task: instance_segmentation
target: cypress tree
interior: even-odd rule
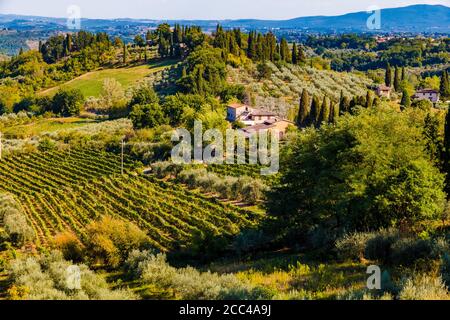
[[[439,130],[440,128],[440,122],[438,118],[434,116],[430,113],[428,113],[424,120],[424,129],[423,133],[426,139],[426,143],[427,149],[433,161],[442,165],[441,160],[442,160],[443,146],[443,142],[440,136]]]
[[[385,79],[385,85],[389,87],[393,86],[392,85],[392,70],[390,64],[388,63],[386,68]]]
[[[276,53],[274,59],[276,61],[281,59],[281,51],[279,43],[277,43],[276,46]]]
[[[261,33],[258,33],[256,44],[256,54],[257,60],[264,61],[266,58],[264,52],[264,48],[263,37]]]
[[[406,79],[406,72],[405,67],[402,67],[401,80],[401,81],[405,81]]]
[[[306,55],[301,44],[300,46],[299,44],[298,49],[298,53],[297,57],[299,62],[304,63],[306,62]]]
[[[183,66],[182,71],[182,76],[180,77],[185,78],[187,75],[187,71],[185,66]]]
[[[301,96],[298,115],[297,120],[297,125],[300,127],[304,127],[308,125],[308,121],[310,116],[311,109],[310,108],[310,101],[309,97],[308,92],[304,89]]]
[[[394,82],[394,89],[398,92],[400,89],[400,71],[398,67],[395,67]]]
[[[128,53],[127,46],[128,45],[124,44],[123,51],[123,63],[125,64],[127,63],[127,59]]]
[[[450,95],[450,88],[449,75],[447,70],[445,70],[442,75],[441,77],[440,86],[440,94],[444,97],[449,97]]]
[[[330,117],[330,105],[327,97],[325,96],[323,101],[320,114],[319,121],[320,124],[325,123],[329,123]]]
[[[446,189],[447,193],[449,193],[450,187],[450,107],[448,112],[447,110],[446,120],[445,118],[444,139],[444,144],[443,149],[444,147],[443,153],[444,151],[444,171],[447,173],[446,178]]]
[[[72,41],[72,36],[69,32],[66,37],[66,39],[67,49],[69,53],[72,52],[72,45],[73,39]]]
[[[407,108],[411,106],[411,99],[409,94],[407,90],[405,89],[403,92],[402,96],[401,103],[400,103],[403,108]]]
[[[342,90],[341,91],[339,105],[339,109],[340,115],[344,115],[345,113],[349,112],[350,105],[350,101],[348,97],[344,96],[344,94]]]
[[[298,64],[299,60],[298,62],[298,51],[296,43],[294,42],[292,50],[292,63],[294,64]]]
[[[334,106],[333,107],[332,112],[330,118],[330,122],[335,123],[336,123],[338,118],[339,118],[340,114],[340,108],[339,110],[340,105],[337,103],[332,105]]]
[[[370,91],[367,91],[366,100],[366,108],[372,108],[373,104],[373,100],[372,95]]]
[[[291,60],[289,52],[289,46],[287,40],[284,38],[283,37],[281,41],[280,48],[281,60],[285,62],[290,62]]]
[[[256,40],[256,32],[250,32],[248,40],[247,56],[251,59],[255,59],[256,57],[256,51],[257,47]]]
[[[319,124],[320,108],[320,102],[318,97],[314,96],[313,95],[312,101],[310,114],[310,118],[309,123],[317,126],[318,122]]]

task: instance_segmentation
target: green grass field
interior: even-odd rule
[[[81,90],[85,97],[98,97],[101,92],[104,80],[108,78],[115,78],[125,89],[152,74],[163,70],[175,64],[178,61],[172,60],[165,61],[130,67],[111,69],[106,69],[87,73],[81,76],[63,84],[40,92],[40,95],[54,95],[61,87]]]
[[[15,136],[19,138],[23,138],[35,136],[43,133],[50,132],[54,132],[60,130],[80,127],[86,125],[91,124],[96,122],[96,120],[80,118],[78,117],[72,117],[68,118],[55,118],[43,119],[27,124],[20,125],[14,126],[4,129],[3,133],[11,136]]]

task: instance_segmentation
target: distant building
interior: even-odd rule
[[[241,104],[230,104],[227,108],[227,120],[231,122],[235,122],[240,120],[241,116],[247,114],[252,110],[249,106]]]
[[[246,126],[242,130],[248,137],[251,133],[263,131],[278,130],[280,133],[280,139],[284,138],[287,128],[291,125],[295,125],[291,122],[286,120],[279,119],[275,113],[254,108],[247,105],[241,104],[230,104],[227,109],[227,120],[230,122],[240,122]]]
[[[431,89],[420,89],[422,90],[418,90],[412,97],[413,99],[418,100],[428,100],[434,103],[438,102],[440,97],[440,95],[438,91]]]
[[[390,99],[391,95],[391,90],[393,90],[389,87],[384,85],[379,85],[376,90],[376,94],[380,97],[386,97],[386,98]]]

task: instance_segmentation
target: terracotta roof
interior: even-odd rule
[[[418,90],[416,93],[416,94],[419,93],[433,93],[437,94],[440,93],[436,90],[430,89],[420,89],[422,90]]]
[[[272,112],[260,110],[256,110],[250,113],[252,114],[250,115],[255,116],[276,116],[276,114]]]
[[[389,87],[384,85],[380,85],[379,87],[378,85],[378,89],[382,91],[391,91],[391,88]]]
[[[246,105],[237,103],[231,103],[233,104],[229,104],[228,107],[228,108],[239,109],[237,108],[247,107]]]
[[[254,132],[258,132],[262,130],[267,130],[274,127],[274,124],[269,124],[261,123],[263,124],[258,124],[241,129],[245,132],[249,132],[253,131]]]

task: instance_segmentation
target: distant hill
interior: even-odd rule
[[[381,9],[381,31],[392,32],[442,32],[446,33],[450,32],[450,8],[442,5],[416,5],[401,8]],[[305,17],[288,20],[280,21],[246,20],[231,21],[227,23],[231,26],[244,26],[248,28],[259,28],[263,27],[270,28],[303,29],[308,29],[314,31],[338,31],[336,32],[350,31],[363,32],[368,31],[367,24],[367,20],[371,14],[366,12],[359,12],[338,16],[325,16]]]
[[[162,20],[140,19],[114,19],[110,20],[94,19],[82,19],[83,28],[92,31],[106,31],[123,30],[124,27],[135,28],[142,26],[155,26],[161,22],[176,23],[191,25],[198,25],[208,30],[214,28],[218,22],[226,28],[240,27],[247,30],[252,29],[262,30],[267,29],[292,29],[307,30],[311,32],[368,32],[367,23],[370,13],[364,12],[359,12],[336,16],[322,16],[304,17],[287,20],[256,20],[252,19],[232,20]],[[376,32],[400,32],[423,33],[450,33],[450,8],[442,5],[415,5],[406,7],[381,9],[381,29]],[[0,15],[0,27],[18,30],[44,29],[49,30],[66,30],[66,20],[61,18],[34,17],[15,15]]]

